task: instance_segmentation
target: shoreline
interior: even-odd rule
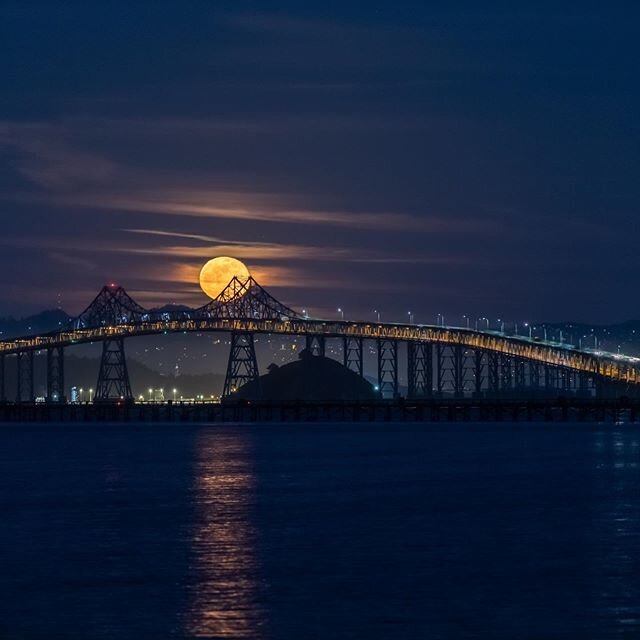
[[[472,422],[544,422],[633,423],[640,422],[640,400],[624,398],[605,399],[564,398],[529,400],[452,398],[411,401],[403,399],[362,403],[344,402],[271,404],[267,403],[185,403],[141,404],[114,403],[96,404],[46,404],[42,403],[0,404],[0,423],[69,423],[92,422],[139,423],[374,423],[392,422],[405,423]]]

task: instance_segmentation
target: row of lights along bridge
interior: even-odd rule
[[[542,335],[536,335],[537,327],[528,322],[520,323],[507,323],[498,317],[496,332],[502,335],[507,335],[524,336],[528,335],[529,339],[539,338],[547,342],[551,337],[551,341],[565,344],[565,336],[563,330],[559,329],[550,336],[546,326],[542,326]],[[473,327],[477,331],[482,330],[491,331],[490,319],[486,317],[475,317]],[[445,327],[445,313],[438,313],[436,316],[436,326]],[[472,317],[465,314],[462,317],[463,322],[462,326],[471,330]],[[415,314],[411,311],[407,311],[409,324],[414,324],[415,320]],[[342,307],[338,307],[337,311],[340,316],[340,321],[345,321],[345,311]],[[377,322],[381,322],[381,311],[373,309]],[[598,339],[596,335],[593,335],[593,348],[598,349]],[[303,308],[303,314],[306,319],[310,317],[307,310]],[[582,349],[582,336],[578,340],[578,346]],[[573,344],[573,336],[568,336],[568,343]],[[524,330],[524,333],[520,333],[521,326]],[[510,326],[511,332],[507,331]]]

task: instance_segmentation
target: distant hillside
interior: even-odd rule
[[[348,369],[334,359],[311,355],[306,349],[301,352],[299,360],[279,367],[273,364],[268,367],[269,373],[260,377],[258,381],[254,381],[246,384],[233,394],[233,399],[263,400],[271,402],[328,401],[372,400],[378,397],[372,385],[356,373]]]
[[[44,311],[34,315],[19,319],[16,319],[11,316],[0,318],[0,333],[3,338],[32,334],[44,333],[56,330],[64,326],[70,321],[71,317],[67,313],[60,309]]]

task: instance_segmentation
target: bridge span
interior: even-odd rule
[[[235,277],[219,296],[203,307],[186,310],[148,310],[137,303],[120,286],[105,286],[85,311],[60,330],[45,334],[19,337],[0,341],[0,400],[5,400],[5,367],[9,358],[14,359],[17,373],[16,402],[30,402],[34,398],[33,361],[35,352],[47,352],[47,401],[65,402],[64,349],[78,344],[100,342],[103,346],[95,397],[96,401],[133,400],[126,362],[124,344],[126,338],[173,333],[228,332],[232,337],[223,396],[230,396],[237,387],[259,376],[253,338],[256,333],[305,337],[308,349],[315,355],[325,355],[327,340],[341,340],[344,365],[364,376],[364,341],[375,341],[378,386],[383,397],[398,396],[399,345],[406,345],[408,396],[415,399],[449,395],[460,398],[470,393],[476,397],[510,397],[529,394],[636,395],[640,392],[640,359],[617,354],[577,349],[572,345],[547,342],[495,332],[443,326],[317,319],[298,313],[275,299],[252,278],[242,282]]]

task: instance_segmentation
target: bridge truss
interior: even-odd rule
[[[407,393],[412,398],[476,395],[513,397],[534,391],[550,394],[637,394],[640,390],[640,359],[616,354],[577,349],[571,345],[545,342],[493,332],[442,326],[341,321],[308,318],[281,303],[250,277],[244,282],[235,277],[218,297],[201,308],[175,311],[149,310],[141,306],[120,287],[113,285],[104,287],[89,306],[65,328],[47,334],[27,336],[0,341],[0,400],[5,400],[5,368],[10,358],[15,359],[17,376],[17,402],[29,402],[34,398],[33,353],[45,351],[47,355],[47,401],[64,403],[64,348],[93,341],[104,343],[96,394],[96,401],[133,400],[124,351],[125,338],[180,332],[230,332],[231,348],[224,391],[226,397],[244,383],[258,379],[258,369],[253,340],[255,333],[305,337],[307,347],[314,355],[325,356],[327,340],[341,341],[344,365],[363,377],[365,344],[373,345],[377,362],[378,386],[383,397],[396,397],[399,393],[399,347],[406,343]]]

